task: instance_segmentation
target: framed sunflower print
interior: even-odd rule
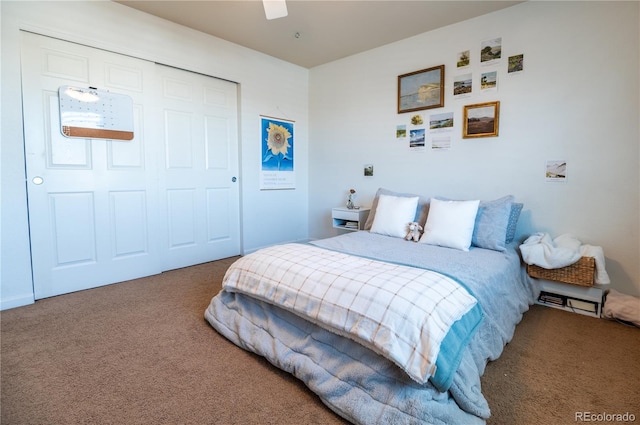
[[[294,146],[294,121],[266,116],[260,116],[261,134],[261,163],[260,190],[279,189],[295,189]]]
[[[438,66],[409,73],[398,76],[398,97],[397,101],[398,113],[402,113],[420,110],[442,107],[444,106],[444,79],[445,65]]]

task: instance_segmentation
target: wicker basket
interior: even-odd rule
[[[527,272],[531,277],[573,284],[581,286],[593,286],[595,274],[595,258],[591,257],[582,257],[579,261],[566,267],[554,269],[547,269],[534,265],[527,265]]]

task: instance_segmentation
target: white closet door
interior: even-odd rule
[[[188,155],[200,155],[193,150],[207,134],[192,133],[192,139],[166,139],[167,130],[179,135],[186,127],[185,117],[201,114],[194,106],[177,109],[165,108],[161,94],[168,86],[158,77],[158,70],[165,68],[150,62],[25,32],[22,41],[22,76],[27,184],[35,298],[38,299],[158,273],[165,270],[239,254],[239,229],[229,230],[232,225],[239,227],[237,185],[227,186],[226,192],[214,184],[187,185],[173,182],[172,165],[182,169]],[[131,96],[134,104],[134,139],[130,141],[67,138],[61,134],[58,104],[58,88],[63,85],[97,88]],[[236,239],[222,255],[199,244],[208,255],[191,251],[192,255],[182,255],[178,266],[174,247],[190,245],[187,228],[195,235],[207,234],[206,242],[232,238]],[[201,194],[194,193],[196,185],[201,190],[206,187],[207,206],[228,203],[226,210],[234,217],[223,216],[219,209],[207,212],[206,218],[225,223],[225,231],[196,220],[200,204],[195,204]],[[237,162],[237,147],[229,148],[228,164]],[[193,208],[185,207],[189,191],[193,192]],[[209,131],[216,131],[215,120],[209,120]],[[168,195],[166,187],[178,190]],[[216,84],[216,79],[199,76]],[[174,70],[179,74],[192,75],[188,72]],[[237,146],[237,138],[229,142]]]
[[[164,267],[177,268],[200,262],[237,255],[240,251],[240,227],[238,165],[237,84],[186,71],[159,65],[157,69],[161,86],[161,110],[164,147],[160,185],[162,194],[166,241],[163,245]]]

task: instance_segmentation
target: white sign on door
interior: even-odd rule
[[[67,86],[60,86],[59,91],[59,102],[61,129],[62,134],[67,137],[111,139],[120,140],[132,140],[134,136],[133,128],[133,102],[131,96],[120,94],[116,94],[90,87],[86,88]]]

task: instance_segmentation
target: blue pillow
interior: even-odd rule
[[[481,201],[476,216],[474,231],[472,237],[472,245],[477,247],[499,251],[505,251],[506,247],[507,231],[511,214],[514,197],[510,195],[491,201]]]
[[[523,203],[513,203],[510,213],[508,226],[507,227],[506,239],[505,241],[507,244],[512,242],[514,239],[516,231],[516,227],[518,222],[519,216],[523,208]]]

